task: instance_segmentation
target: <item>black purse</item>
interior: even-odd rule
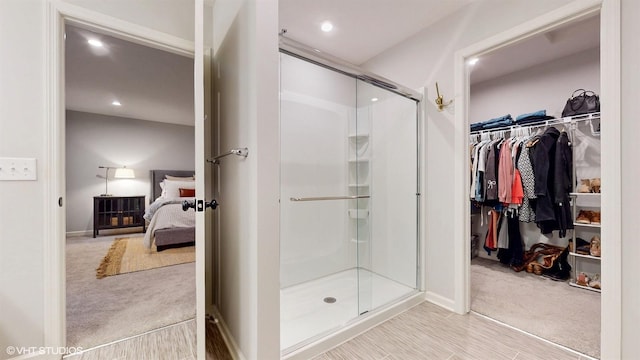
[[[574,91],[572,95],[567,101],[564,108],[562,113],[562,117],[566,117],[596,112],[600,112],[600,105],[599,96],[592,91],[587,91],[583,89],[579,89]]]

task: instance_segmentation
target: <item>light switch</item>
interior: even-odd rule
[[[35,180],[37,179],[36,164],[36,158],[0,158],[0,181],[22,181]]]

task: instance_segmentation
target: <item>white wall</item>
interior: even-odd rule
[[[41,91],[46,85],[44,74],[44,1],[30,1],[11,0],[0,2],[0,58],[0,156],[17,157],[31,157],[37,159],[37,181],[19,182],[0,182],[0,201],[3,205],[0,210],[0,332],[0,359],[7,359],[6,346],[38,346],[44,343],[44,323],[43,245],[49,234],[45,233],[43,220],[45,213],[44,193],[47,180],[44,176],[44,169],[50,164],[44,163],[45,115],[45,100]]]
[[[44,197],[50,180],[46,175],[54,164],[47,162],[48,123],[47,102],[44,91],[48,86],[45,52],[48,48],[47,12],[48,0],[2,0],[0,4],[0,114],[0,156],[21,157],[32,157],[37,159],[37,180],[26,182],[0,182],[0,203],[12,206],[3,206],[0,215],[0,348],[0,358],[7,358],[6,346],[44,346],[45,302],[44,265],[46,261],[43,254],[46,244],[50,244],[55,238],[48,231],[47,212],[51,205]],[[172,24],[164,30],[175,36],[182,36],[193,31],[193,22],[174,21],[176,14],[184,12],[184,3],[165,1],[161,7],[154,1],[148,1],[138,6],[130,6],[130,2],[121,1],[120,15],[125,16],[130,21],[141,24]],[[106,2],[86,1],[86,7],[97,8]],[[156,12],[157,8],[163,8],[163,12]]]
[[[600,73],[599,48],[594,48],[539,65],[494,79],[471,85],[469,117],[470,124],[509,114],[515,119],[518,115],[540,110],[546,110],[548,114],[560,118],[566,101],[576,89],[582,88],[600,94]]]
[[[84,232],[93,230],[93,197],[105,192],[105,181],[95,175],[104,176],[104,169],[98,169],[98,166],[125,166],[134,170],[136,179],[113,179],[114,170],[110,171],[108,190],[110,194],[123,196],[146,195],[146,205],[155,200],[151,198],[149,170],[157,169],[170,170],[194,170],[194,127],[162,123],[73,111],[67,111],[66,136],[66,152],[67,232]]]
[[[219,167],[219,184],[220,248],[221,298],[218,308],[241,352],[248,359],[276,359],[280,357],[279,318],[279,162],[278,67],[279,63],[278,50],[277,0],[218,0],[214,5],[214,34],[225,34],[214,42],[216,72],[214,101],[218,98],[219,130],[219,145],[222,152],[237,147],[249,147],[249,156],[245,159],[231,157],[223,159]]]
[[[64,0],[64,2],[95,11],[110,16],[143,26],[147,28],[159,31],[176,36],[185,40],[194,41],[194,16],[195,2],[192,0],[138,0],[134,1],[126,0],[111,0],[107,1],[87,0]]]
[[[348,235],[351,224],[347,215],[348,201],[327,201],[291,202],[290,197],[340,196],[348,194],[349,166],[349,145],[348,132],[350,120],[355,118],[356,94],[356,81],[352,78],[285,54],[281,54],[280,136],[281,226],[280,247],[281,265],[280,284],[282,288],[336,273],[357,266],[357,258]]]
[[[426,86],[433,89],[437,80],[441,92],[447,100],[453,96],[454,82],[454,52],[460,49],[517,25],[525,21],[566,4],[570,0],[543,0],[534,2],[523,0],[486,0],[477,2],[427,28],[364,64],[365,68],[404,85],[416,89]],[[453,215],[453,206],[449,206],[454,190],[454,118],[451,112],[437,112],[432,99],[426,99],[428,118],[426,122],[427,167],[427,204],[426,247],[427,255],[425,270],[427,292],[444,305],[451,306],[454,298],[454,241],[448,241],[454,237]]]
[[[637,35],[640,31],[640,2],[633,0],[621,0],[621,45],[622,49],[621,70],[621,150],[621,167],[622,201],[621,205],[622,223],[622,283],[622,297],[621,301],[622,313],[622,359],[632,359],[638,356],[638,341],[640,337],[640,307],[640,287],[638,282],[634,280],[636,274],[640,273],[640,263],[637,258],[640,253],[640,243],[637,238],[640,233],[640,226],[638,204],[640,197],[640,189],[637,185],[637,181],[640,177],[640,168],[637,161],[640,156],[637,137],[640,132],[640,124],[637,120],[637,105],[640,98],[640,91],[637,85],[640,81],[640,43]]]

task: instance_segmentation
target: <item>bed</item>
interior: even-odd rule
[[[147,248],[152,248],[155,243],[158,251],[178,247],[195,245],[195,212],[192,208],[187,211],[182,211],[182,200],[194,200],[194,192],[195,182],[189,178],[193,179],[195,171],[173,170],[150,170],[151,184],[151,196],[154,200],[146,210],[144,217],[150,223],[145,234],[144,243]]]

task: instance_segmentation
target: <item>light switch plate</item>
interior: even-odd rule
[[[36,162],[36,158],[0,158],[0,181],[24,181],[37,180]]]

